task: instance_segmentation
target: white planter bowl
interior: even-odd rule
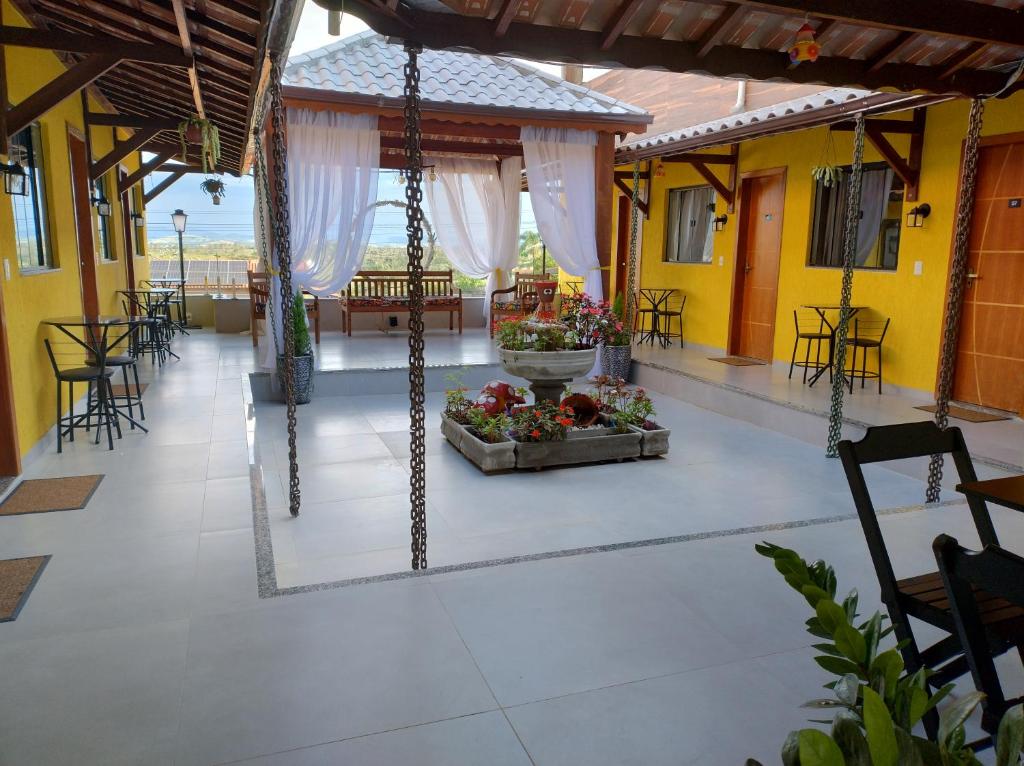
[[[596,349],[554,351],[550,352],[499,350],[499,358],[505,371],[513,375],[533,381],[569,381],[588,374],[594,366],[596,358]]]

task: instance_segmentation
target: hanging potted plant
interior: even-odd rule
[[[214,205],[219,205],[222,197],[226,195],[226,189],[223,181],[215,177],[210,177],[201,182],[200,187],[203,192],[211,197]]]
[[[294,392],[296,404],[305,404],[310,402],[313,388],[314,360],[306,317],[305,303],[302,292],[298,290],[293,297],[291,309],[284,319],[291,322],[294,336]],[[278,374],[283,384],[286,375],[284,354],[278,354]]]
[[[192,115],[187,119],[180,122],[177,128],[182,151],[181,162],[188,163],[188,148],[189,144],[200,146],[200,159],[203,172],[206,173],[215,168],[220,158],[220,151],[219,130],[213,123],[196,115]]]
[[[620,292],[616,296],[609,314],[602,316],[600,322],[603,339],[603,345],[601,355],[601,368],[602,374],[615,378],[628,379],[630,373],[632,336],[630,331],[625,327],[624,312],[624,295]]]
[[[821,183],[824,187],[828,188],[839,183],[843,174],[843,168],[838,165],[832,131],[828,130],[826,134],[826,142],[822,154],[820,164],[813,166],[811,173],[814,180]]]

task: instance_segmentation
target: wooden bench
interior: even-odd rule
[[[512,287],[492,291],[489,298],[491,314],[490,334],[493,338],[495,324],[507,318],[522,318],[530,315],[537,309],[539,302],[539,297],[536,286],[536,282],[553,281],[557,282],[557,278],[547,274],[514,272],[515,281]],[[509,300],[497,301],[496,296],[511,295]]]
[[[250,323],[253,347],[258,347],[258,320],[266,320],[267,304],[269,300],[270,284],[266,273],[249,270],[247,273],[249,289],[250,307]],[[315,343],[320,345],[320,314],[319,299],[307,292],[303,291],[307,316],[313,325],[314,331]]]
[[[352,336],[352,314],[363,313],[389,314],[409,311],[409,276],[407,271],[360,271],[343,291],[340,300],[342,330]],[[463,301],[461,289],[455,286],[452,270],[442,271],[425,271],[423,275],[424,312],[447,312],[449,316],[449,330],[454,330],[454,316],[458,314],[458,333],[463,333]]]

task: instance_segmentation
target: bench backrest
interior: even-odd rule
[[[345,297],[358,298],[407,298],[409,294],[409,276],[407,271],[359,271],[344,291]],[[457,295],[459,291],[455,285],[452,269],[445,271],[424,271],[423,276],[423,288],[425,297],[448,297]]]

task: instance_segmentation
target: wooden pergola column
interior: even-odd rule
[[[609,301],[610,285],[610,270],[612,254],[612,228],[615,176],[615,137],[612,133],[598,132],[595,150],[595,235],[598,258],[601,269],[602,289],[602,298]]]

